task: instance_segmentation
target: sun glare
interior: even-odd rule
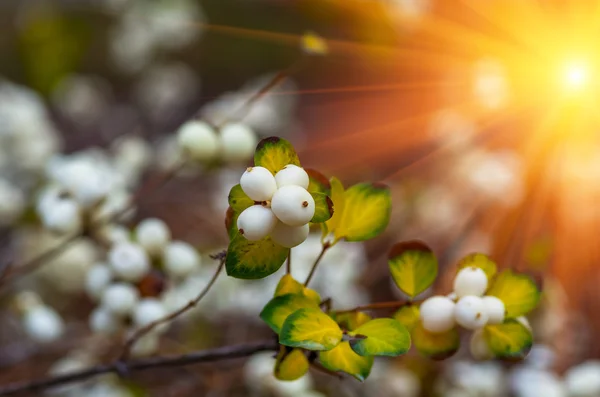
[[[581,63],[571,63],[565,68],[564,75],[565,84],[571,89],[580,89],[586,86],[588,82],[589,78],[589,74],[588,69],[585,64]]]

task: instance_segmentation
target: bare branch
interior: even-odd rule
[[[317,267],[327,250],[331,247],[330,243],[326,241],[326,242],[323,243],[322,249],[320,253],[316,259],[306,280],[304,284],[305,288],[309,284],[316,271]]]

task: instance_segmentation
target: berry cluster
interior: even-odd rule
[[[309,183],[309,176],[304,169],[295,165],[289,164],[274,175],[268,169],[258,166],[248,168],[241,177],[240,184],[243,192],[256,203],[249,207],[240,214],[237,220],[237,227],[241,235],[251,241],[258,241],[270,235],[274,242],[289,248],[294,247],[305,241],[309,233],[309,223],[315,213],[315,202],[312,196],[307,190]]]

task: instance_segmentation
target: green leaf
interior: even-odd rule
[[[300,294],[292,294],[294,293],[278,296],[269,301],[260,314],[260,318],[268,324],[274,332],[279,334],[284,323],[289,315],[302,308],[318,308],[318,305],[312,300]]]
[[[255,166],[262,166],[275,174],[289,164],[300,166],[300,161],[293,147],[289,141],[278,137],[269,137],[260,141],[257,146],[254,156],[254,160]]]
[[[305,308],[296,311],[287,317],[282,327],[279,337],[279,342],[284,345],[292,347],[298,347],[310,350],[330,350],[339,344],[342,339],[343,334],[336,322],[317,308]]]
[[[484,336],[491,351],[499,358],[516,359],[524,359],[531,349],[533,342],[532,333],[521,323],[513,319],[509,319],[502,324],[494,325],[488,325],[484,327]]]
[[[414,305],[406,305],[399,309],[393,316],[394,318],[407,328],[411,332],[418,324],[420,320],[420,311],[418,306]]]
[[[313,169],[309,169],[305,168],[305,170],[309,176],[309,185],[307,190],[311,193],[322,193],[328,196],[332,195],[331,194],[331,184],[325,176],[319,172]]]
[[[304,287],[303,291],[303,295],[314,302],[318,305],[320,305],[321,301],[321,297],[319,293],[312,289],[305,287]]]
[[[389,222],[391,211],[391,195],[388,187],[382,184],[361,183],[351,187],[344,192],[344,202],[343,211],[340,218],[339,223],[334,229],[330,227],[329,231],[334,233],[337,240],[343,238],[349,241],[364,241],[375,237],[385,230]],[[334,204],[337,213],[338,209],[334,200]]]
[[[332,231],[336,229],[339,224],[345,209],[345,191],[342,183],[336,177],[332,177],[330,181],[331,187],[331,199],[333,203],[335,209],[334,213],[331,218],[327,221],[325,225],[327,230],[324,234]]]
[[[374,360],[373,356],[364,357],[357,354],[351,349],[349,342],[344,341],[331,350],[325,351],[319,353],[319,360],[324,367],[332,371],[341,371],[350,375],[362,382],[369,376]]]
[[[435,360],[442,360],[450,357],[456,353],[460,346],[460,338],[456,329],[452,329],[449,331],[442,333],[431,333],[424,329],[421,323],[419,322],[412,331],[412,341],[417,350],[423,355]]]
[[[400,289],[409,296],[413,298],[424,291],[433,284],[438,272],[438,266],[437,259],[429,247],[420,241],[409,241],[399,243],[393,246],[388,255],[388,263],[393,280]]]
[[[515,318],[526,314],[536,307],[540,298],[540,293],[534,281],[528,275],[514,273],[512,270],[506,270],[498,274],[487,293],[487,295],[494,296],[502,300],[505,305],[507,318]]]
[[[238,234],[237,224],[237,220],[240,214],[241,213],[237,212],[232,208],[228,207],[225,218],[225,226],[230,240],[233,240]]]
[[[319,305],[321,301],[321,297],[316,291],[309,288],[305,287],[299,282],[293,278],[290,274],[285,274],[281,279],[276,288],[274,297],[281,296],[287,294],[299,294],[304,296],[313,301],[318,305]]]
[[[290,351],[282,345],[280,351],[277,357],[274,369],[274,376],[278,379],[284,381],[291,381],[296,380],[303,376],[308,372],[309,364],[307,357],[301,349],[294,349]]]
[[[230,242],[227,253],[226,262],[226,271],[229,276],[242,279],[258,279],[263,278],[277,271],[285,261],[289,253],[289,249],[281,246],[272,241],[270,236],[258,241],[250,241],[238,233],[233,238]]]
[[[311,196],[312,196],[315,202],[315,213],[313,217],[310,222],[315,223],[320,223],[325,222],[331,218],[334,212],[333,203],[329,197],[323,193],[315,192],[311,192]]]
[[[229,206],[236,212],[240,213],[249,207],[255,204],[254,201],[249,198],[243,191],[240,184],[236,184],[238,185],[233,186],[229,194],[228,198]]]
[[[363,312],[345,312],[347,313],[334,314],[333,318],[343,330],[352,331],[371,320],[370,316]]]
[[[462,269],[466,267],[475,267],[480,268],[487,274],[488,280],[492,280],[493,276],[495,275],[497,270],[497,266],[495,262],[490,259],[487,255],[479,253],[475,253],[465,256],[458,264],[458,270]]]
[[[350,345],[353,351],[362,356],[397,356],[405,353],[410,349],[411,343],[411,339],[408,330],[400,323],[396,320],[389,318],[379,318],[370,321],[362,325],[352,332],[347,333],[354,338],[350,340]]]

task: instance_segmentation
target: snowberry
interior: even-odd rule
[[[98,307],[90,313],[89,322],[89,326],[91,330],[95,333],[105,334],[110,335],[114,334],[120,330],[122,326],[122,319],[118,316],[102,307]]]
[[[135,357],[148,356],[153,354],[157,352],[159,347],[159,338],[158,334],[154,333],[147,333],[135,341],[131,349],[131,355]]]
[[[105,264],[101,263],[97,263],[90,268],[86,276],[85,287],[86,292],[92,299],[96,300],[100,299],[105,288],[109,285],[112,280],[112,272],[110,268]]]
[[[458,273],[454,281],[454,291],[459,298],[469,295],[482,296],[487,288],[488,284],[488,280],[484,271],[477,267],[472,266],[461,269]]]
[[[41,214],[41,219],[45,227],[52,231],[60,233],[69,233],[77,231],[81,226],[81,217],[79,205],[73,199],[57,199],[51,205],[47,205],[43,208],[45,209]]]
[[[489,324],[500,324],[504,321],[505,315],[505,305],[501,300],[496,297],[492,296],[484,296],[482,299],[487,313],[489,318],[488,321]]]
[[[133,243],[126,242],[122,242],[113,246],[110,250],[108,254],[109,261],[112,268],[116,275],[124,280],[133,282],[138,281],[146,275],[150,269],[150,261],[146,252],[141,246]]]
[[[43,343],[47,343],[55,341],[64,333],[64,324],[62,318],[50,307],[43,305],[39,305],[26,311],[23,320],[24,329],[28,336],[37,342]]]
[[[154,255],[162,251],[171,238],[171,234],[169,228],[162,220],[155,218],[148,218],[139,223],[136,229],[136,234],[137,242],[151,254]]]
[[[588,361],[570,369],[565,375],[565,384],[570,396],[577,397],[591,397],[600,395],[600,361]]]
[[[278,188],[289,185],[294,185],[299,186],[305,189],[308,189],[309,181],[309,177],[306,171],[302,168],[298,166],[292,164],[288,164],[274,176],[276,180]]]
[[[127,315],[133,311],[139,299],[139,292],[131,284],[123,283],[116,283],[107,287],[102,295],[101,306],[110,312],[116,315]]]
[[[277,218],[284,223],[290,226],[300,226],[308,223],[314,215],[315,211],[315,204],[314,200],[308,191],[300,186],[288,185],[277,190],[273,196],[271,203],[271,209]]]
[[[179,241],[173,241],[166,246],[163,253],[164,269],[170,276],[177,277],[186,277],[198,268],[201,262],[200,256],[194,247],[187,243]]]
[[[234,162],[246,161],[252,157],[257,144],[257,139],[255,134],[249,127],[244,124],[238,123],[229,123],[222,127],[219,135],[221,144],[223,161]]]
[[[289,248],[295,247],[299,245],[304,242],[307,238],[309,233],[309,225],[305,224],[301,226],[289,226],[281,222],[277,222],[271,233],[271,237],[273,241],[279,244],[284,247]]]
[[[444,296],[434,296],[425,300],[420,307],[420,316],[424,329],[433,333],[443,333],[453,328],[455,324],[455,319],[454,315],[455,303],[450,299]]]
[[[487,342],[485,338],[483,329],[478,329],[471,334],[470,345],[470,352],[472,357],[477,360],[488,360],[493,358],[493,354],[489,347]]]
[[[266,201],[271,200],[277,189],[277,185],[274,177],[268,169],[258,166],[253,167],[249,167],[243,174],[240,180],[241,187],[245,194],[251,199],[255,201]]]
[[[136,326],[141,328],[166,316],[167,313],[164,304],[160,301],[156,299],[152,298],[146,298],[139,302],[134,310],[133,315],[133,321]],[[166,331],[166,327],[163,326],[162,329]],[[162,327],[158,327],[159,330]]]
[[[460,298],[455,307],[455,316],[456,322],[466,329],[474,330],[484,327],[489,319],[483,299],[477,296],[465,296]]]
[[[260,240],[265,237],[270,233],[271,233],[277,222],[277,219],[271,209],[265,207],[261,205],[253,205],[244,210],[239,216],[237,220],[237,227],[240,233],[247,239],[251,241],[255,241]]]
[[[216,156],[219,147],[219,143],[217,135],[212,127],[207,123],[200,121],[193,120],[185,123],[179,128],[177,135],[178,143],[183,152],[194,160],[201,161],[207,161],[211,160]]]

